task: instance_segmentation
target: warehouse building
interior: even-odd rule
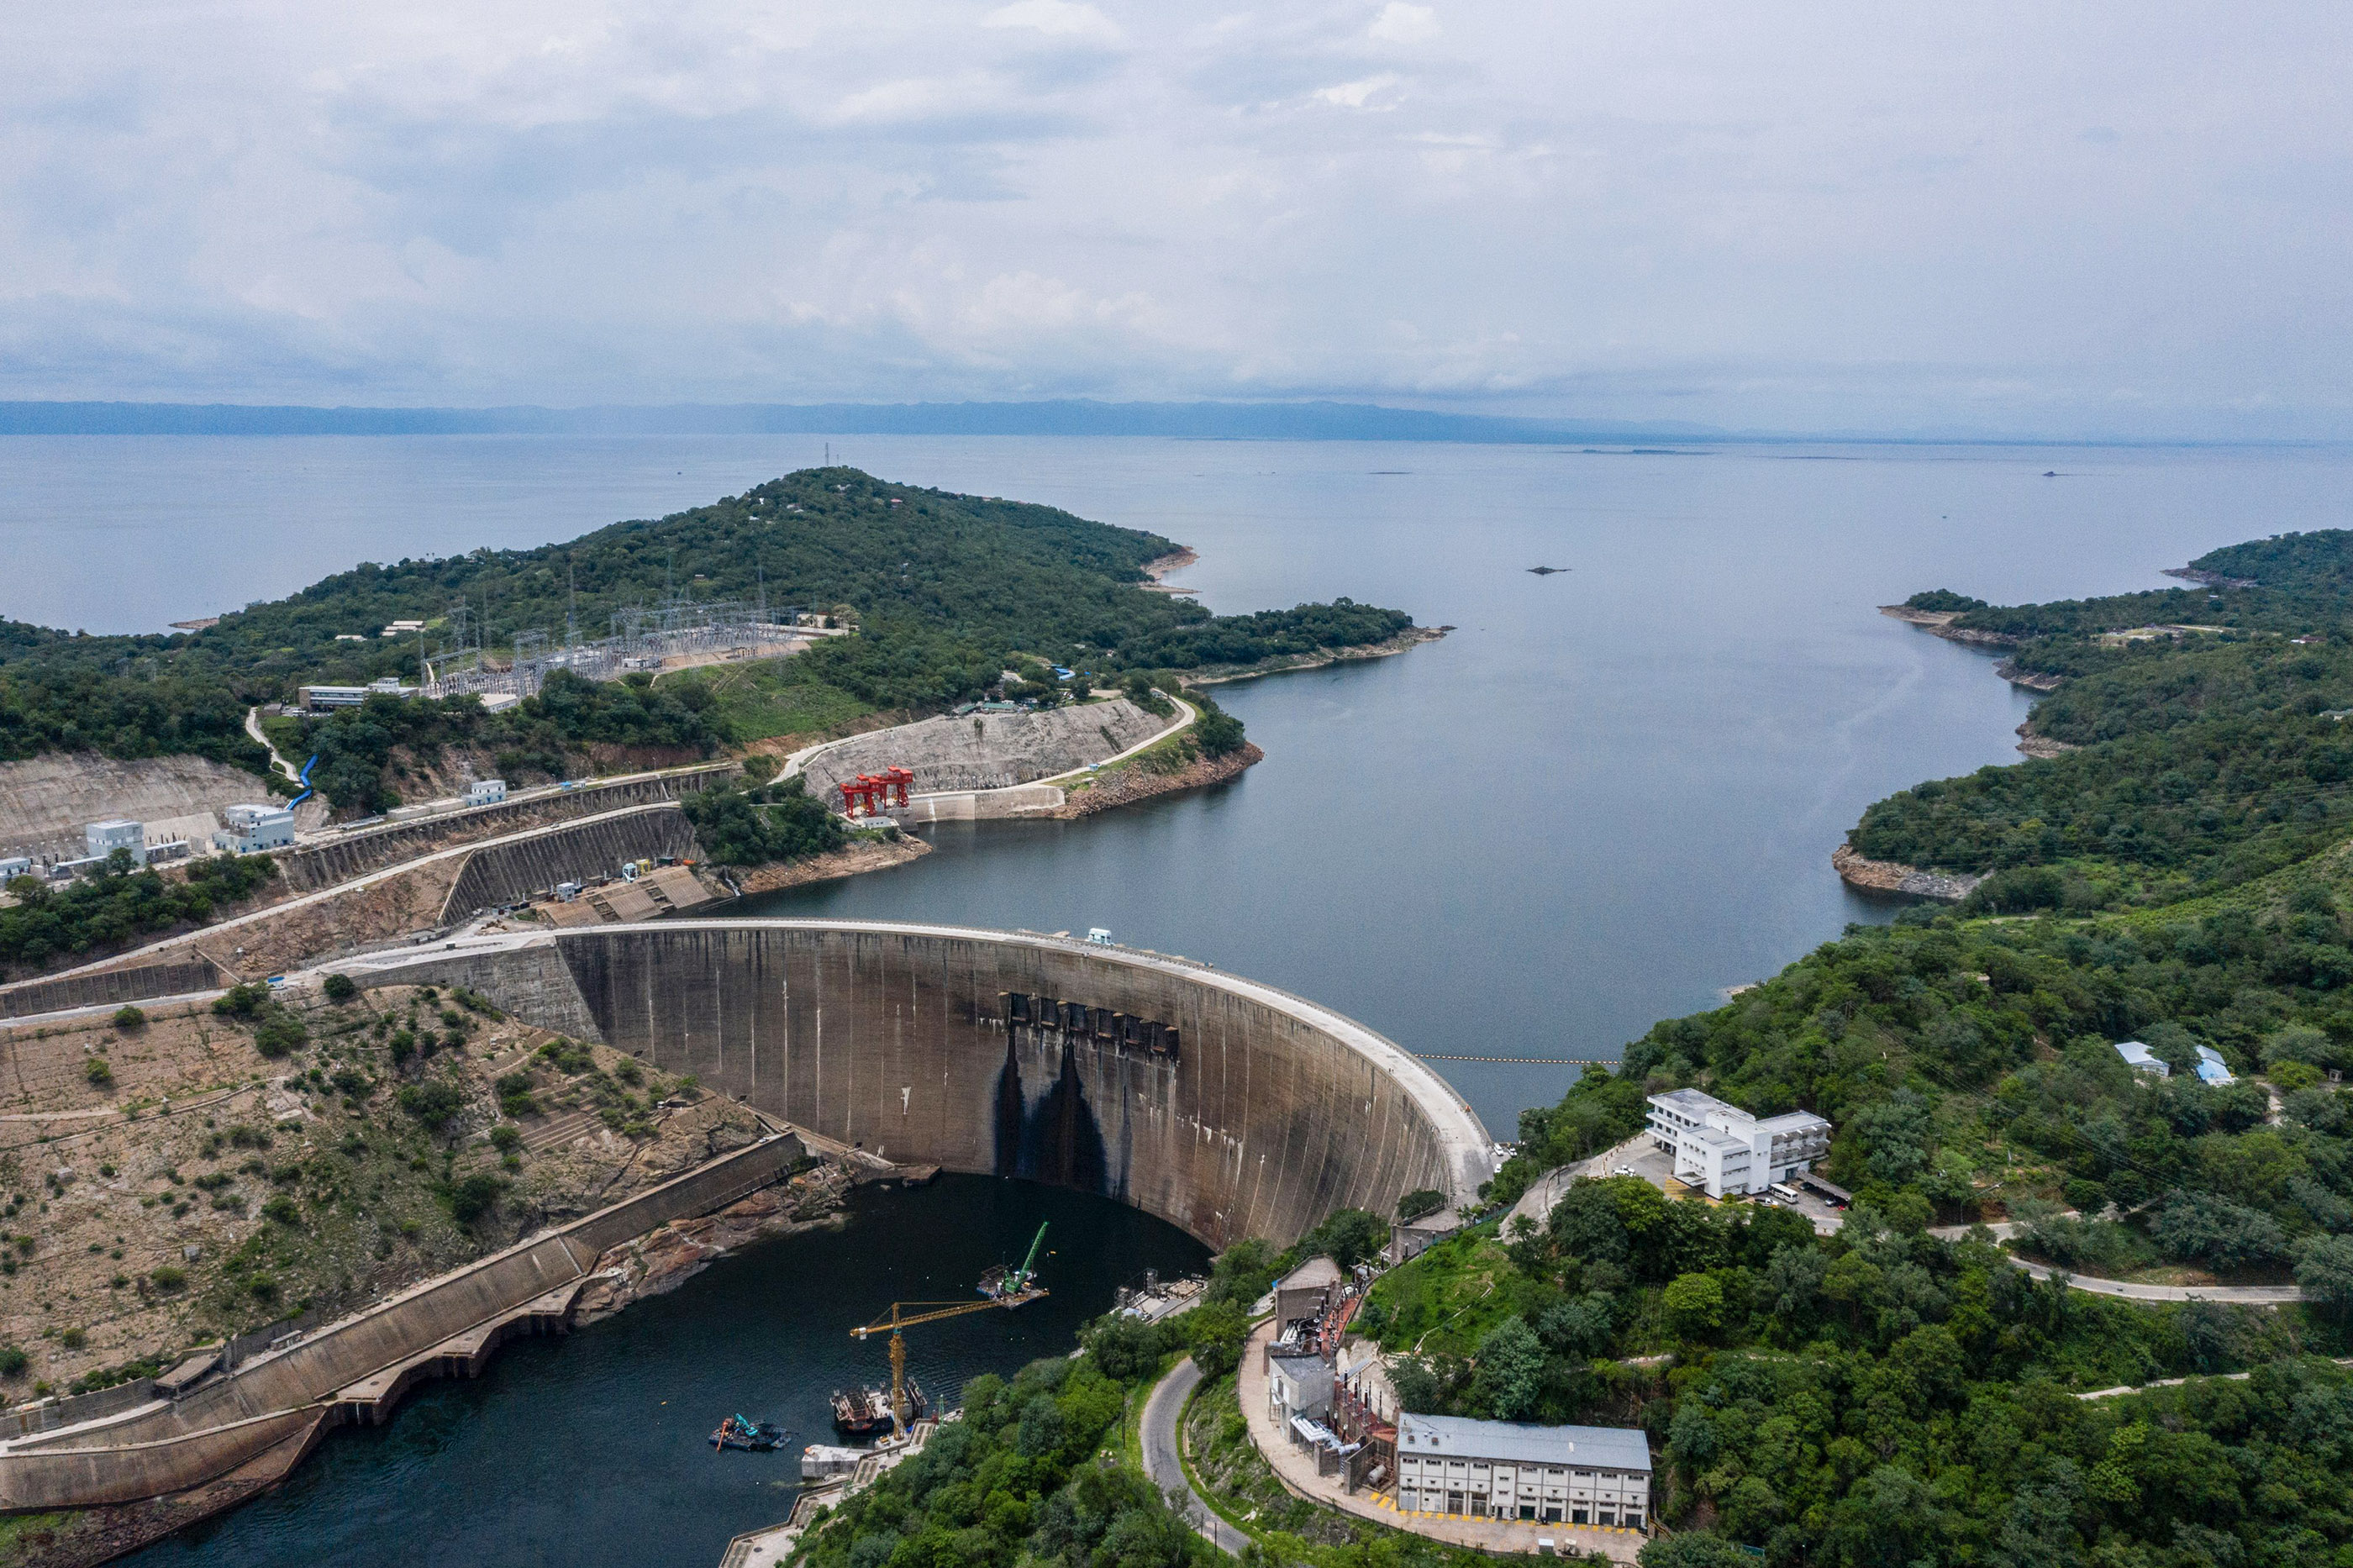
[[[1400,1511],[1642,1530],[1648,1528],[1651,1465],[1647,1440],[1640,1429],[1535,1426],[1401,1413],[1397,1422],[1398,1506]]]

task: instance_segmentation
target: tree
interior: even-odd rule
[[[1639,1568],[1755,1568],[1754,1561],[1733,1542],[1705,1531],[1684,1531],[1671,1536],[1660,1535],[1644,1543],[1638,1554]]]
[[[1678,1277],[1666,1286],[1662,1303],[1668,1330],[1683,1341],[1706,1343],[1725,1326],[1725,1302],[1722,1287],[1712,1276],[1689,1272]]]
[[[322,987],[323,994],[328,1001],[338,1004],[349,1002],[358,994],[358,987],[349,975],[335,972],[325,978]]]
[[[1471,1392],[1473,1408],[1482,1417],[1507,1421],[1518,1420],[1534,1411],[1542,1394],[1546,1356],[1545,1347],[1522,1317],[1514,1314],[1492,1330],[1479,1344]]]
[[[2353,1237],[2339,1236],[2317,1236],[2306,1238],[2298,1248],[2294,1278],[2320,1312],[2339,1319],[2353,1316]]]
[[[1217,1378],[1233,1371],[1239,1362],[1250,1328],[1242,1309],[1229,1301],[1206,1302],[1184,1316],[1185,1329],[1191,1346],[1191,1358],[1208,1378]]]
[[[1204,756],[1212,759],[1221,758],[1240,749],[1246,739],[1242,722],[1218,707],[1206,697],[1196,693],[1187,698],[1200,708],[1199,716],[1190,731],[1191,736]]]

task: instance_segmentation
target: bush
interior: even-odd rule
[[[453,1216],[461,1226],[471,1226],[492,1211],[506,1189],[506,1181],[479,1171],[460,1178],[447,1188],[445,1197]]]
[[[290,1196],[281,1194],[269,1198],[260,1211],[264,1218],[289,1227],[298,1227],[301,1223],[301,1209]]]
[[[1399,1223],[1409,1225],[1443,1208],[1446,1195],[1437,1189],[1418,1189],[1403,1195],[1397,1205],[1397,1216]]]
[[[21,1377],[28,1368],[30,1361],[28,1353],[20,1346],[10,1344],[0,1347],[0,1378],[13,1379]]]
[[[124,1032],[134,1032],[142,1028],[147,1021],[143,1010],[133,1005],[125,1005],[115,1012],[111,1020],[114,1027]]]
[[[464,1109],[465,1097],[457,1085],[446,1079],[435,1079],[425,1082],[403,1086],[396,1098],[401,1110],[429,1127],[441,1130]]]
[[[308,1043],[307,1030],[299,1017],[281,1006],[273,1004],[255,1031],[254,1043],[257,1049],[266,1059],[281,1059]]]
[[[501,1076],[495,1083],[501,1114],[510,1118],[517,1118],[536,1113],[539,1108],[530,1092],[530,1079],[526,1073],[515,1072]]]
[[[347,1003],[357,995],[359,989],[354,982],[346,973],[329,973],[323,984],[323,994],[330,1002],[339,1004]]]
[[[159,1266],[151,1271],[148,1277],[151,1282],[157,1289],[166,1291],[176,1291],[185,1287],[187,1277],[185,1271],[180,1266],[166,1264]]]
[[[113,1076],[109,1062],[103,1057],[93,1057],[85,1061],[84,1075],[87,1082],[93,1087],[102,1089],[109,1087],[113,1083]]]
[[[243,983],[231,987],[212,1004],[212,1011],[217,1015],[243,1018],[252,1018],[270,1001],[271,994],[268,985],[258,983]]]
[[[501,1153],[510,1152],[519,1147],[522,1141],[520,1129],[511,1124],[501,1123],[492,1129],[490,1134],[490,1141]]]

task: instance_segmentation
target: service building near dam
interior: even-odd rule
[[[1131,1203],[1220,1248],[1252,1235],[1285,1246],[1340,1205],[1389,1214],[1405,1193],[1432,1188],[1464,1205],[1492,1171],[1492,1142],[1474,1113],[1430,1068],[1378,1034],[1304,999],[1182,959],[1026,933],[849,921],[678,921],[479,938],[334,963],[364,988],[422,984],[470,986],[522,1022],[612,1046],[762,1110],[788,1129],[617,1206],[546,1232],[243,1363],[174,1387],[130,1387],[89,1419],[69,1410],[0,1444],[0,1510],[47,1510],[162,1498],[202,1500],[210,1484],[299,1458],[329,1426],[380,1419],[416,1378],[473,1368],[504,1333],[561,1327],[601,1251],[663,1223],[728,1204],[790,1170],[801,1130],[899,1162],[1059,1183]]]

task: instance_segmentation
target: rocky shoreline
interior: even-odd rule
[[[1894,862],[1876,861],[1864,857],[1850,844],[1841,844],[1833,853],[1831,862],[1843,882],[1861,890],[1954,903],[1963,900],[1984,879],[1983,876],[1936,872]]]
[[[1455,628],[1451,626],[1429,627],[1413,626],[1382,642],[1331,649],[1324,653],[1273,658],[1247,667],[1216,668],[1206,673],[1186,676],[1185,685],[1205,687],[1282,673],[1324,668],[1335,664],[1388,657],[1441,638]]]
[[[602,1254],[575,1305],[574,1324],[581,1327],[612,1316],[638,1301],[674,1289],[721,1258],[754,1241],[845,1224],[840,1209],[853,1178],[845,1166],[830,1162],[754,1193],[712,1214],[668,1223]]]
[[[1929,612],[1899,605],[1879,606],[1879,613],[1920,627],[1939,637],[1970,646],[1988,647],[2008,647],[2016,646],[2020,639],[2010,634],[1957,627],[1951,624],[1964,612]]]
[[[912,835],[903,833],[888,839],[861,841],[808,858],[729,871],[728,879],[740,896],[759,893],[902,866],[930,853],[931,846]]]
[[[1064,805],[1046,815],[1059,820],[1072,820],[1155,796],[1201,787],[1232,779],[1264,758],[1264,752],[1255,744],[1247,742],[1236,751],[1218,759],[1198,759],[1178,772],[1160,773],[1132,764],[1097,782],[1089,789],[1068,792]]]

